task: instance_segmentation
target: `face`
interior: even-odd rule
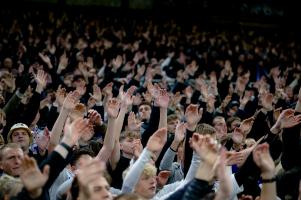
[[[111,200],[113,199],[112,195],[109,190],[110,190],[110,186],[104,177],[100,177],[92,183],[91,184],[93,188],[93,197],[97,197],[95,199],[107,200]],[[90,198],[93,199],[95,198]]]
[[[142,121],[143,120],[149,120],[150,118],[151,111],[151,107],[148,105],[141,105],[139,108],[139,115]]]
[[[236,127],[239,127],[241,122],[239,121],[241,120],[235,120],[231,123],[229,131],[233,131]]]
[[[16,177],[20,175],[22,171],[21,170],[21,165],[24,154],[21,148],[5,148],[2,153],[3,156],[1,161],[0,163],[0,167],[4,172],[5,173],[11,176],[12,176]]]
[[[28,134],[26,130],[22,129],[17,129],[13,131],[12,136],[12,142],[15,143],[19,144],[23,150],[28,150],[30,143],[30,139]]]
[[[226,123],[224,119],[225,118],[215,118],[213,121],[214,127],[216,130],[216,136],[218,140],[222,139],[223,138],[227,135],[227,128]]]
[[[87,155],[81,155],[79,159],[75,162],[75,169],[79,169],[86,163],[90,162],[93,158],[89,155],[85,154]]]
[[[135,192],[136,193],[143,197],[147,199],[149,199],[153,198],[156,193],[156,184],[157,186],[156,176],[151,176],[151,177],[144,175],[142,175],[139,180],[137,184],[136,183]]]
[[[175,119],[170,121],[169,121],[167,126],[169,134],[170,133],[175,133],[175,131],[177,124],[177,119]]]
[[[133,155],[133,153],[134,139],[132,138],[127,137],[121,142],[120,146],[122,151],[127,154],[132,155]]]

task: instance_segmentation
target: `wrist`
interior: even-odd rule
[[[194,132],[197,126],[197,124],[193,124],[187,123],[187,128],[188,130],[193,132],[193,130]]]
[[[267,180],[275,178],[275,174],[274,169],[273,171],[265,172],[261,173],[261,177],[262,179]]]
[[[74,144],[71,140],[71,139],[68,138],[64,136],[60,144],[61,146],[65,148],[65,149],[69,151],[73,149],[72,148]]]
[[[29,196],[33,199],[36,199],[40,197],[42,193],[42,188],[40,188],[35,190],[29,191],[28,192]]]

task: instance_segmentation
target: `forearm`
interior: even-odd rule
[[[276,181],[268,183],[263,183],[262,185],[260,199],[263,200],[275,200],[277,199],[276,186]],[[272,179],[274,177],[275,173],[265,173],[261,175],[263,179]]]
[[[163,128],[167,128],[167,108],[160,108],[160,118],[159,125],[158,129]]]
[[[145,164],[146,164],[150,161],[151,157],[151,152],[145,148],[139,158],[130,169],[127,174],[124,180],[122,187],[122,193],[128,193],[132,192],[140,177],[144,169]]]
[[[199,166],[201,163],[202,162],[199,155],[197,153],[193,152],[192,160],[190,165],[189,169],[185,178],[185,183],[186,183],[190,181],[194,178]]]
[[[62,108],[58,117],[53,127],[51,132],[49,144],[48,151],[50,152],[54,149],[57,144],[59,144],[60,139],[64,126],[65,123],[69,114],[69,111],[63,108]]]
[[[115,134],[114,134],[116,123],[116,119],[109,117],[108,121],[108,125],[104,141],[104,144],[102,148],[99,152],[97,156],[97,158],[104,162],[107,162],[109,158],[110,157],[114,147],[115,138]]]

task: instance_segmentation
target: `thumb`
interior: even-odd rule
[[[50,166],[49,165],[45,165],[43,169],[43,172],[44,178],[45,176],[48,180],[50,171]]]

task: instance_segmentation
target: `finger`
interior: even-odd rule
[[[43,173],[44,177],[46,177],[48,179],[50,172],[50,166],[49,165],[45,165],[43,169]]]

